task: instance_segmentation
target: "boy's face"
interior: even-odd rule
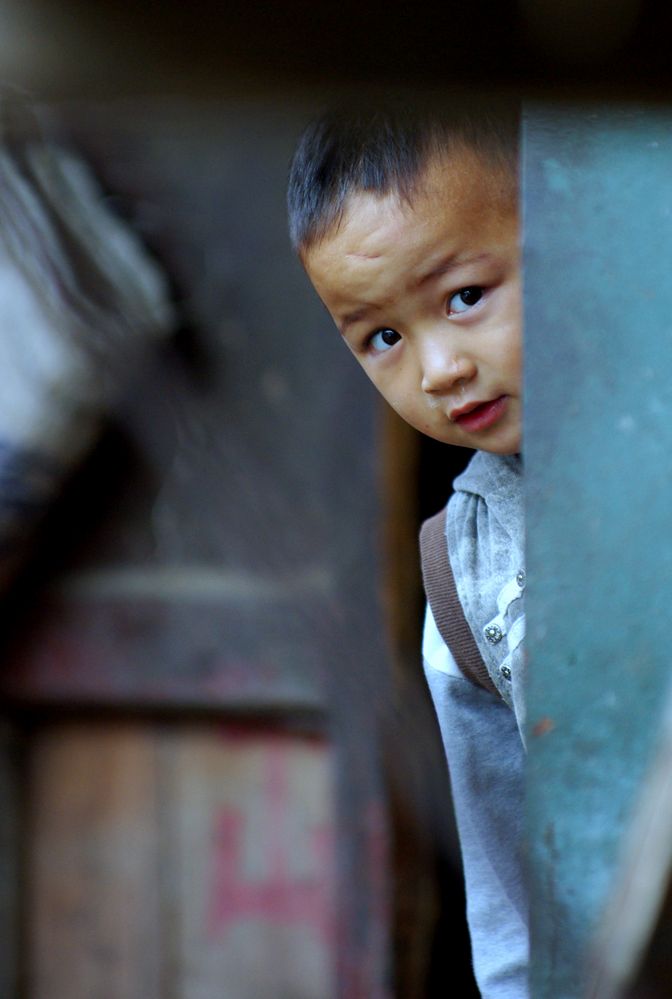
[[[328,236],[302,254],[307,273],[355,357],[388,402],[409,424],[439,441],[502,454],[518,453],[521,441],[521,313],[517,208],[513,179],[496,171],[467,150],[432,160],[423,173],[409,205],[396,194],[355,193],[349,197],[341,223]]]

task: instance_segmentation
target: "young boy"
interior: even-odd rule
[[[524,718],[522,654],[524,567],[521,467],[521,319],[517,192],[517,123],[514,116],[457,113],[452,109],[378,110],[324,118],[305,131],[292,163],[288,197],[291,237],[312,283],[356,359],[392,407],[415,428],[444,443],[477,450],[439,521],[439,554],[422,553],[429,603],[423,645],[425,668],[448,758],[467,886],[467,908],[476,978],[484,999],[524,999],[527,995],[528,928],[522,857]],[[445,609],[451,568],[467,625],[467,640],[482,656],[483,686],[464,675],[464,636]],[[437,586],[427,586],[443,554],[445,568]]]

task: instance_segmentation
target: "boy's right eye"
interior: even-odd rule
[[[384,328],[378,330],[371,335],[368,342],[369,347],[375,352],[382,352],[388,350],[401,340],[401,335],[396,331],[390,328]]]

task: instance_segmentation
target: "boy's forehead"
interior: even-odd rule
[[[432,254],[438,258],[450,252],[467,255],[483,251],[498,238],[503,219],[509,224],[516,214],[515,180],[503,170],[491,166],[469,150],[434,157],[423,170],[406,199],[396,191],[385,195],[364,191],[354,191],[346,200],[340,220],[315,247],[310,247],[304,254],[304,263],[319,293],[321,284],[347,283],[350,292],[356,292],[359,284],[364,292],[370,276],[381,268],[388,257],[397,257],[400,246],[408,273],[432,266]]]
[[[471,192],[476,192],[493,202],[501,200],[508,201],[514,196],[517,182],[516,172],[502,162],[496,162],[491,158],[465,145],[461,145],[448,151],[440,151],[429,157],[425,166],[418,175],[417,185],[420,195],[425,194],[428,198],[444,196],[448,191],[453,191],[457,199]]]

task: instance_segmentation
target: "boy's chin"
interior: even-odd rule
[[[491,442],[474,440],[460,440],[448,439],[439,434],[432,434],[431,432],[421,431],[430,438],[448,446],[455,447],[459,447],[471,450],[507,456],[518,454],[521,450],[521,439],[519,434],[511,439]]]
[[[483,446],[475,448],[478,450],[482,450],[489,453],[498,454],[503,456],[519,454],[521,451],[521,441],[519,436],[513,441],[504,443],[500,446]]]

